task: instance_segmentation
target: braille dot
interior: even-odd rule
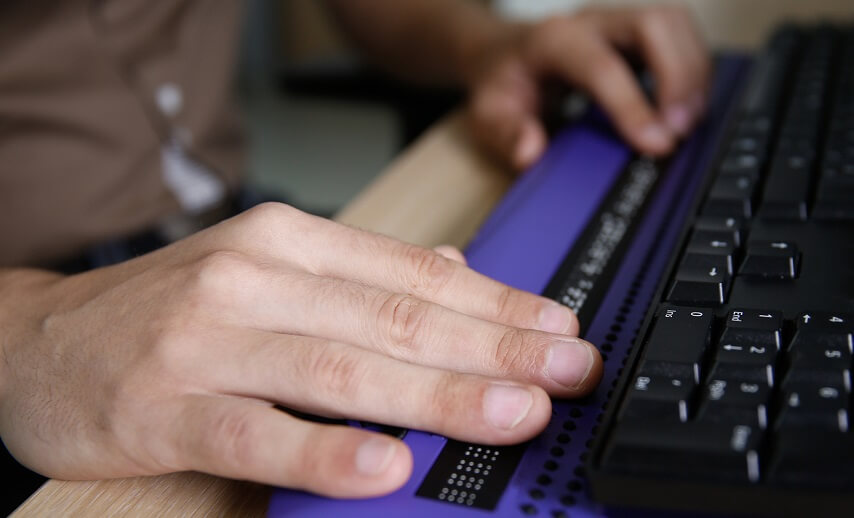
[[[538,484],[545,486],[550,485],[552,482],[552,478],[547,475],[543,474],[539,476],[538,476],[536,480]]]
[[[568,516],[566,512],[562,510],[553,510],[550,515],[554,518],[568,518]]]
[[[627,319],[626,318],[625,316],[621,315],[616,315],[614,319],[617,322],[621,323],[625,323]]]
[[[530,490],[529,495],[532,499],[536,500],[540,500],[544,498],[545,494],[542,490],[538,488],[535,488]]]
[[[608,353],[600,353],[600,356],[603,362],[607,362],[609,358],[607,354]]]
[[[622,326],[618,324],[613,324],[612,326],[611,324],[610,330],[615,333],[620,333],[618,332],[622,331]]]
[[[578,480],[577,479],[573,479],[567,484],[567,488],[571,491],[576,492],[581,491],[583,487],[582,483]]]
[[[574,418],[578,418],[582,416],[583,414],[581,410],[577,408],[572,408],[569,413],[570,416]]]
[[[574,421],[568,420],[563,423],[563,427],[565,430],[572,431],[576,429],[576,425]]]
[[[538,511],[536,507],[534,505],[530,504],[521,504],[520,509],[524,514],[529,515],[536,515]]]
[[[559,467],[558,463],[552,460],[547,460],[544,464],[544,469],[548,470],[549,471],[556,471]]]
[[[570,437],[569,435],[564,433],[560,433],[556,438],[558,443],[563,444],[570,442]]]
[[[567,495],[562,496],[560,500],[561,504],[565,506],[570,507],[575,505],[576,501],[575,497],[567,494]]]
[[[603,343],[600,347],[601,350],[607,352],[611,352],[613,349],[613,345],[610,343]]]
[[[552,456],[559,457],[563,456],[565,452],[564,451],[561,447],[556,446],[552,448],[551,448],[550,452]]]
[[[617,340],[618,338],[618,336],[616,334],[610,333],[605,337],[609,342],[613,342]]]

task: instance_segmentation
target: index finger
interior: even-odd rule
[[[572,335],[577,335],[579,330],[578,320],[568,308],[550,299],[510,287],[477,272],[432,250],[405,243],[383,235],[357,229],[304,213],[283,205],[266,206],[267,214],[254,214],[265,218],[265,239],[248,239],[246,246],[283,261],[316,275],[340,278],[367,284],[393,292],[409,294],[471,316],[515,327]],[[276,228],[276,239],[269,239],[270,228]]]

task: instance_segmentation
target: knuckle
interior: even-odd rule
[[[502,334],[495,348],[494,353],[491,359],[492,363],[491,367],[498,371],[498,375],[510,375],[524,373],[529,371],[537,356],[528,350],[529,342],[524,331],[516,328],[507,328]]]
[[[265,202],[251,208],[240,215],[239,217],[241,221],[250,227],[263,229],[268,228],[271,224],[275,224],[295,217],[301,212],[296,209],[286,204],[277,202]]]
[[[341,402],[347,403],[356,396],[365,377],[365,370],[356,356],[342,351],[333,352],[324,347],[312,347],[306,358],[307,363],[306,371],[311,379],[311,385],[326,393],[328,397]]]
[[[438,429],[446,429],[458,420],[458,408],[476,408],[477,404],[469,402],[466,398],[466,385],[463,375],[450,371],[445,371],[440,374],[427,402],[427,415]]]
[[[252,262],[243,253],[227,250],[216,250],[202,257],[191,266],[189,296],[192,301],[201,302],[212,300],[228,300],[237,284],[235,279],[245,279],[253,273]]]
[[[513,289],[507,286],[502,286],[495,300],[495,313],[500,319],[505,319],[516,313],[517,308],[514,307],[514,293]]]
[[[203,433],[202,441],[205,453],[221,459],[229,466],[238,466],[244,469],[249,466],[257,464],[255,456],[256,430],[253,420],[248,412],[230,411],[232,412],[221,412],[215,416]]]
[[[413,293],[422,293],[430,295],[440,292],[449,282],[455,269],[453,262],[434,251],[404,244],[400,253],[403,258],[403,264],[408,266],[407,271],[411,272],[407,284],[411,288]]]
[[[417,347],[418,339],[422,333],[425,325],[427,306],[418,299],[410,295],[394,294],[383,294],[377,315],[377,328],[384,331],[391,345],[396,351],[407,350],[411,351]]]

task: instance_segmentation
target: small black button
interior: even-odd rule
[[[762,278],[791,279],[797,277],[799,262],[799,255],[797,246],[793,243],[784,241],[756,241],[748,244],[746,255],[739,271],[739,275]]]

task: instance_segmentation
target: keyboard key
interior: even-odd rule
[[[753,213],[753,201],[755,190],[755,179],[743,174],[720,176],[712,186],[703,213],[709,216],[722,216],[737,215],[749,218]]]
[[[848,414],[849,402],[849,392],[842,384],[824,384],[799,383],[787,385],[783,393],[782,404],[777,421],[777,428],[791,428],[795,427],[818,428],[834,431],[847,432],[849,428]]]
[[[722,342],[718,345],[715,357],[716,361],[720,363],[732,363],[742,365],[753,365],[762,366],[775,364],[778,348],[768,345],[738,345]]]
[[[803,371],[809,370],[828,371],[843,371],[852,367],[852,334],[849,327],[844,326],[851,317],[847,316],[842,317],[825,313],[804,313],[797,318],[797,330],[788,348],[789,363],[792,369]],[[835,320],[842,321],[837,323],[832,322]]]
[[[728,278],[724,283],[713,278],[717,275],[692,274],[680,273],[672,285],[667,297],[668,301],[674,303],[701,305],[718,305],[724,303],[729,284]]]
[[[731,235],[714,233],[709,231],[695,231],[688,245],[687,250],[688,253],[723,256],[728,262],[732,263],[736,247]]]
[[[621,413],[621,419],[665,420],[684,422],[688,420],[689,412],[689,403],[696,387],[696,383],[692,374],[687,376],[664,376],[653,373],[647,373],[641,370],[629,391],[626,403]]]
[[[737,246],[741,245],[744,228],[744,218],[740,217],[730,216],[725,217],[704,215],[698,218],[694,225],[694,230],[701,230],[725,232],[731,232],[733,243]]]
[[[668,302],[691,305],[716,305],[724,302],[731,280],[731,261],[728,256],[709,254],[690,253],[685,256],[677,272],[675,280],[667,296]]]
[[[644,360],[680,364],[687,366],[694,372],[695,378],[699,379],[706,354],[713,320],[713,313],[707,309],[691,307],[664,306],[654,326],[645,350]]]
[[[773,220],[802,221],[807,220],[807,198],[810,191],[812,160],[799,155],[793,155],[786,157],[781,157],[779,161],[773,163],[763,191],[762,203],[758,213],[760,218]]]
[[[725,278],[729,280],[733,272],[733,266],[729,256],[713,254],[690,253],[686,253],[680,264],[677,276],[680,272],[705,274],[705,276],[723,281]]]
[[[736,379],[709,378],[697,416],[698,421],[719,423],[744,424],[765,429],[768,423],[768,415],[767,408],[772,388],[768,384]]]
[[[745,365],[730,363],[715,363],[710,371],[709,379],[737,380],[748,383],[757,383],[766,385],[770,388],[775,385],[776,377],[776,368],[772,365]]]
[[[687,476],[734,482],[752,483],[758,482],[760,477],[759,452],[763,437],[762,431],[751,426],[693,422],[676,424],[625,421],[615,430],[609,447],[605,454],[605,461],[610,468],[625,472],[655,473],[680,478]]]
[[[784,389],[791,387],[797,387],[803,384],[808,384],[820,386],[838,386],[850,391],[851,387],[851,378],[850,369],[834,370],[823,370],[790,368],[784,376],[782,385]]]
[[[738,273],[743,276],[763,278],[791,279],[797,277],[799,262],[799,255],[797,247],[794,243],[783,241],[756,241],[748,244],[744,260]]]
[[[796,332],[789,348],[789,353],[791,364],[802,369],[823,370],[839,370],[851,367],[852,358],[854,351],[854,316],[844,313],[812,312],[804,312],[796,320]]]
[[[747,309],[735,309],[729,313],[720,342],[723,345],[743,346],[743,350],[725,349],[721,352],[737,356],[763,355],[766,351],[754,351],[749,349],[750,346],[779,350],[781,345],[782,313],[778,311],[771,311]]]

